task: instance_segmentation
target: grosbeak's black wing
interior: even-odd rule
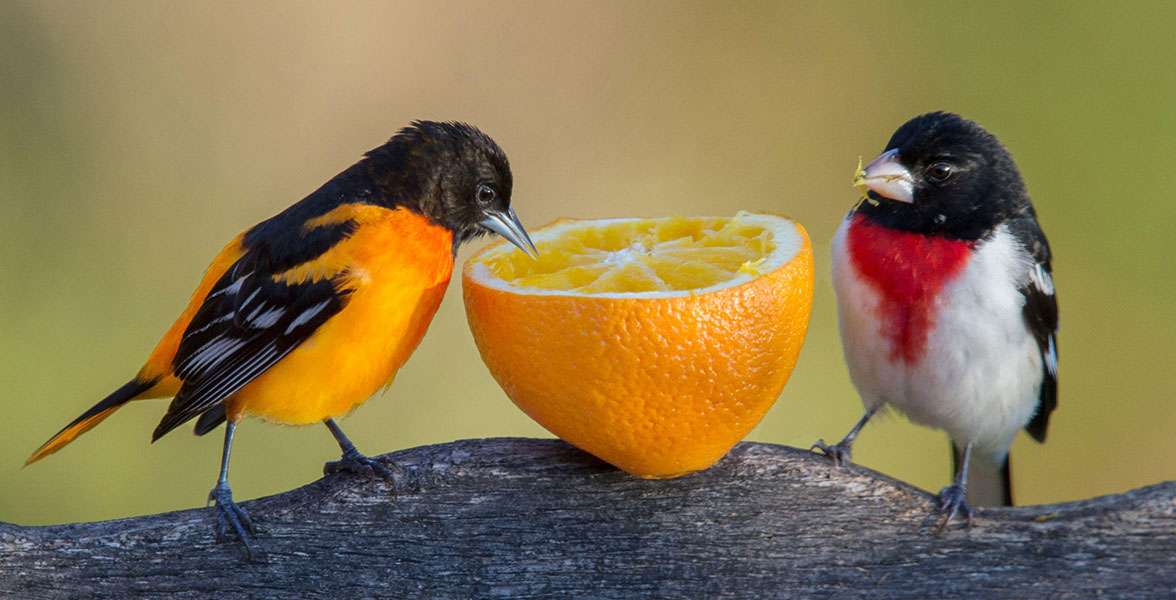
[[[1022,313],[1027,327],[1037,342],[1042,357],[1043,375],[1037,411],[1025,428],[1030,435],[1040,442],[1045,440],[1050,415],[1057,405],[1058,350],[1056,337],[1058,330],[1058,307],[1052,279],[1051,255],[1048,243],[1040,227],[1032,215],[1015,218],[1009,221],[1010,232],[1023,244],[1035,261],[1027,281],[1018,290],[1026,298]]]

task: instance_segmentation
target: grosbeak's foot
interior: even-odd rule
[[[938,512],[943,515],[943,519],[936,531],[936,535],[942,534],[948,523],[958,515],[966,521],[967,529],[971,529],[973,525],[973,515],[972,510],[965,502],[966,493],[965,488],[958,483],[953,483],[952,485],[944,488],[940,491],[938,498],[939,505]]]
[[[394,475],[399,473],[399,468],[393,464],[391,469],[377,459],[371,458],[353,450],[345,451],[340,460],[325,463],[323,469],[324,475],[345,471],[356,473],[372,478],[378,477],[391,484],[395,495]]]
[[[819,439],[814,445],[810,447],[810,451],[818,449],[833,461],[834,465],[839,467],[844,464],[848,464],[852,462],[852,458],[851,454],[852,444],[848,443],[844,440],[836,444],[831,446],[824,443],[823,439]]]
[[[249,542],[249,537],[256,532],[253,524],[245,511],[238,506],[232,499],[232,492],[227,483],[218,483],[210,492],[208,498],[209,502],[215,503],[218,521],[217,530],[217,540],[219,544],[225,540],[226,525],[230,525],[245,548],[248,561],[252,562],[254,555],[253,550]]]

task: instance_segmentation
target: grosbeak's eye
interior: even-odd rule
[[[484,205],[490,204],[495,199],[496,195],[494,189],[487,185],[479,185],[477,192],[477,198],[478,202]]]
[[[946,163],[936,163],[927,168],[927,174],[929,178],[937,182],[941,182],[946,180],[953,174],[953,170],[952,166]]]

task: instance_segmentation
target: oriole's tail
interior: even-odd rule
[[[194,433],[200,437],[212,431],[227,419],[225,406],[222,404],[212,408],[200,415],[194,429]]]
[[[149,389],[154,385],[157,381],[143,381],[135,378],[112,393],[92,407],[56,434],[35,451],[26,462],[25,467],[57,451],[105,419],[123,405]]]

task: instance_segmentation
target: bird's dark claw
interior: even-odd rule
[[[835,466],[840,466],[844,464],[848,464],[852,462],[852,453],[851,455],[852,444],[844,440],[836,444],[831,446],[824,443],[823,439],[819,439],[814,445],[810,447],[810,451],[815,450],[819,450],[832,460]]]
[[[394,476],[400,472],[398,467],[394,464],[390,468],[377,459],[366,456],[354,450],[344,451],[341,460],[326,462],[323,468],[324,476],[339,472],[350,472],[364,475],[369,478],[379,477],[392,486],[393,494],[397,494],[394,482]]]
[[[245,511],[232,500],[232,493],[228,484],[223,482],[217,484],[210,492],[208,497],[209,503],[214,503],[217,511],[217,540],[219,544],[225,540],[226,525],[231,525],[232,529],[244,546],[248,560],[252,562],[254,554],[248,538],[255,533],[255,527]]]
[[[965,488],[957,482],[944,488],[940,492],[938,498],[939,506],[938,513],[944,516],[936,531],[936,535],[942,534],[949,522],[958,515],[965,520],[969,531],[973,525],[973,510],[965,503],[966,493]]]

